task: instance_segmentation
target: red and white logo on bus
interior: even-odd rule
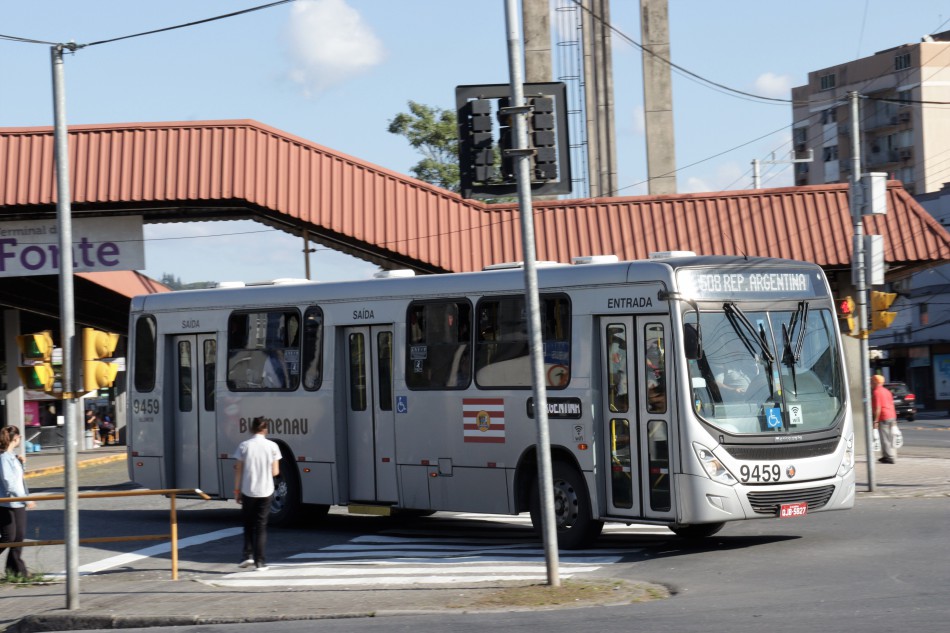
[[[488,443],[505,443],[505,437],[504,398],[463,398],[463,438],[465,442]]]

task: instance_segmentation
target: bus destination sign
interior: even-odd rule
[[[775,299],[780,298],[812,298],[818,296],[823,284],[819,283],[820,273],[814,270],[792,269],[783,270],[773,269],[716,270],[704,269],[679,270],[678,277],[681,290],[686,296],[698,299],[713,298]]]

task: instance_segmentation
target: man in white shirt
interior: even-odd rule
[[[253,565],[259,572],[267,569],[265,554],[267,523],[274,492],[274,479],[279,473],[280,450],[276,443],[265,438],[269,427],[269,421],[261,416],[252,421],[251,430],[254,435],[240,444],[233,457],[238,461],[235,467],[235,497],[237,502],[242,505],[242,513],[244,533],[243,556],[239,566],[243,568]]]

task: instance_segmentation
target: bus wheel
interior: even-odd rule
[[[675,526],[670,528],[678,537],[689,539],[702,539],[713,535],[717,533],[724,527],[725,523],[712,523],[710,524],[702,524]]]
[[[294,462],[288,459],[286,454],[282,454],[281,464],[291,464],[289,468],[282,466],[278,475],[274,480],[275,489],[269,520],[269,525],[280,527],[290,526],[298,517],[301,504],[300,500],[301,496],[300,485],[295,468]]]
[[[567,549],[577,549],[585,546],[597,537],[603,528],[603,522],[594,520],[592,516],[590,497],[583,476],[574,468],[561,462],[555,462],[552,468],[554,513],[559,548]],[[532,488],[532,495],[530,501],[530,514],[534,528],[540,535],[542,528],[541,504],[539,486],[535,484]]]

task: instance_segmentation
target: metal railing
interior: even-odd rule
[[[178,528],[176,504],[176,499],[179,494],[197,495],[206,501],[212,498],[199,489],[162,489],[158,490],[146,490],[84,493],[77,494],[79,499],[165,495],[170,498],[170,531],[166,534],[158,534],[80,538],[79,543],[97,543],[154,540],[169,540],[171,549],[172,580],[178,580]],[[60,500],[66,499],[64,494],[54,494],[52,495],[35,495],[23,497],[14,497],[0,498],[0,503],[33,501],[34,502]],[[0,543],[0,549],[15,547],[27,547],[65,544],[65,540],[40,540],[4,543]]]

